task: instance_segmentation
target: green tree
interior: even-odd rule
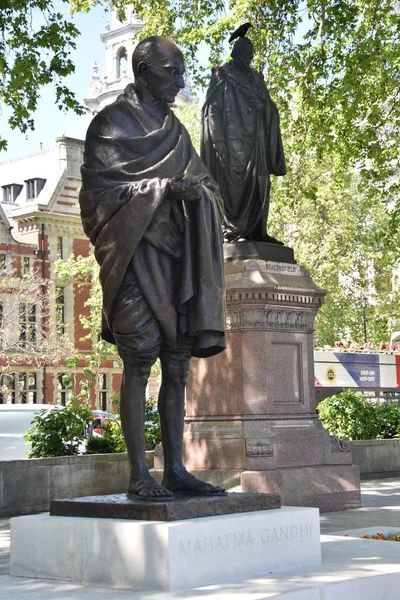
[[[395,207],[398,200],[400,93],[400,22],[397,3],[386,0],[290,0],[265,1],[247,0],[203,2],[172,0],[135,0],[135,9],[145,24],[138,37],[156,34],[172,37],[184,51],[193,87],[207,85],[211,67],[227,59],[230,51],[226,42],[230,32],[241,23],[249,20],[253,25],[249,33],[255,47],[255,66],[264,72],[267,84],[279,109],[288,168],[288,175],[275,182],[269,221],[272,233],[294,247],[297,260],[308,268],[318,284],[327,289],[328,297],[316,321],[317,340],[321,344],[330,344],[340,337],[359,341],[363,340],[361,295],[367,295],[368,337],[376,341],[388,337],[388,323],[400,328],[399,290],[391,285],[393,270],[399,265],[399,252],[396,246],[396,234],[400,213]],[[99,0],[70,0],[73,10],[87,10]],[[206,62],[199,62],[199,47],[207,56]],[[121,0],[118,4],[122,12],[125,3]]]
[[[200,2],[173,0],[137,0],[133,5],[145,24],[138,37],[156,33],[173,38],[184,49],[193,88],[207,84],[211,66],[223,62],[229,55],[227,36],[238,24],[248,20],[254,24],[249,34],[256,46],[255,66],[264,71],[271,94],[279,107],[289,173],[275,184],[270,222],[271,230],[295,248],[297,260],[309,268],[317,282],[328,290],[329,296],[317,319],[317,335],[320,343],[331,343],[339,337],[362,340],[362,311],[360,298],[363,293],[369,297],[367,312],[369,337],[377,340],[388,335],[388,320],[396,330],[400,327],[398,290],[390,285],[393,269],[400,262],[392,227],[399,224],[400,210],[394,210],[398,197],[400,90],[400,59],[398,4],[387,0],[295,0],[259,1],[251,0]],[[55,83],[59,108],[81,109],[61,80],[74,69],[68,54],[79,32],[56,8],[54,3],[41,0],[5,0],[0,18],[3,35],[0,41],[0,99],[12,108],[11,125],[22,130],[34,126],[31,115],[37,104],[41,85]],[[91,315],[81,315],[89,334],[100,331],[101,290],[94,285],[88,303]],[[75,11],[87,11],[97,4],[118,7],[122,12],[128,1],[80,0],[58,0]],[[176,108],[198,147],[198,105]],[[76,278],[95,269],[93,257],[76,261]],[[207,54],[207,61],[199,61],[199,47]]]
[[[75,67],[69,56],[79,32],[70,19],[65,18],[61,11],[56,9],[53,2],[45,0],[2,0],[0,14],[0,101],[13,110],[9,122],[11,128],[25,132],[29,129],[35,129],[32,114],[37,107],[41,87],[49,83],[55,86],[55,103],[62,110],[72,109],[79,114],[84,114],[84,109],[77,101],[74,95],[63,82],[64,78],[74,72]],[[0,137],[0,150],[6,148],[8,142]],[[68,0],[58,0],[64,3],[68,6]]]
[[[337,151],[344,165],[357,165],[365,185],[385,186],[390,176],[396,173],[400,150],[397,140],[400,116],[400,71],[398,67],[400,55],[400,24],[398,3],[391,0],[273,0],[236,0],[199,2],[192,0],[137,0],[132,4],[145,25],[137,36],[142,38],[154,34],[170,37],[183,49],[194,86],[205,85],[209,76],[209,67],[225,60],[229,52],[226,43],[229,34],[238,24],[249,21],[254,25],[249,34],[255,45],[255,66],[266,73],[268,85],[279,107],[284,133],[293,129],[296,148],[302,154],[311,150],[321,157]],[[103,0],[69,0],[73,10],[88,10]],[[209,65],[199,63],[199,46],[208,53]],[[115,2],[122,12],[128,0]]]
[[[99,267],[93,254],[86,257],[71,255],[67,260],[58,259],[55,264],[55,271],[58,277],[65,282],[72,282],[78,286],[88,287],[90,291],[88,299],[85,303],[85,307],[88,308],[88,312],[79,316],[83,326],[88,332],[84,339],[92,339],[100,334],[102,323],[102,292],[99,277]],[[99,349],[112,350],[106,344]]]
[[[139,37],[155,34],[171,37],[183,48],[194,87],[205,84],[209,76],[209,67],[226,59],[228,54],[226,42],[228,35],[240,22],[249,21],[254,25],[250,33],[256,49],[255,65],[265,72],[268,84],[280,110],[283,132],[294,131],[297,151],[304,153],[311,150],[322,157],[336,150],[343,165],[357,165],[365,186],[385,187],[398,167],[400,147],[397,141],[400,115],[400,71],[398,67],[400,55],[398,3],[391,0],[266,0],[238,0],[198,2],[193,0],[135,0],[134,7],[145,25]],[[82,110],[61,79],[75,70],[68,54],[74,46],[78,31],[71,21],[56,10],[53,3],[42,0],[4,0],[0,22],[3,34],[0,43],[1,100],[12,108],[11,126],[24,130],[33,126],[32,115],[37,103],[40,86],[55,82],[57,103],[60,107]],[[118,7],[122,12],[130,0],[69,0],[72,11],[87,11],[96,4]],[[199,47],[208,52],[208,64],[199,62]],[[388,192],[392,198],[396,190],[392,189]],[[392,188],[398,187],[397,181],[393,180]]]
[[[276,178],[272,195],[273,199],[269,220],[271,233],[294,248],[297,261],[308,269],[318,285],[328,291],[325,301],[317,316],[315,334],[318,345],[331,345],[339,339],[363,342],[363,318],[361,297],[365,294],[368,298],[367,315],[367,325],[368,339],[377,343],[389,337],[389,321],[392,329],[400,328],[400,290],[394,274],[399,266],[399,252],[397,238],[392,231],[392,212],[382,194],[377,191],[366,190],[356,169],[343,168],[340,157],[335,153],[323,160],[312,153],[302,155],[291,152],[291,136],[287,136],[286,141],[289,151],[290,170],[285,178]]]
[[[200,109],[198,99],[194,97],[192,104],[189,105],[185,104],[178,104],[172,109],[181,122],[187,129],[192,141],[193,145],[198,152],[200,152]]]

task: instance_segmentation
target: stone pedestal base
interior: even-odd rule
[[[242,490],[247,492],[262,491],[266,493],[275,493],[281,495],[281,500],[283,505],[321,507],[321,512],[328,512],[360,507],[359,476],[359,468],[351,465],[322,465],[314,466],[279,469],[264,471],[242,471],[241,476]]]
[[[287,508],[171,522],[156,522],[50,516],[46,514],[16,518],[11,520],[11,555],[10,572],[13,576],[81,582],[119,588],[172,591],[240,581],[248,578],[268,576],[272,573],[300,569],[321,564],[319,520],[318,510],[314,508]]]
[[[313,338],[314,319],[326,293],[316,286],[307,271],[297,264],[262,260],[232,260],[225,265],[227,311],[227,351],[208,359],[192,359],[187,389],[186,428],[184,435],[185,463],[188,469],[198,473],[214,471],[220,481],[222,473],[241,473],[242,491],[278,492],[284,505],[318,506],[322,511],[360,507],[360,486],[358,469],[352,466],[350,445],[328,434],[317,417],[314,379]],[[162,468],[159,455],[155,457],[155,467]],[[217,477],[211,476],[207,479],[216,484]]]

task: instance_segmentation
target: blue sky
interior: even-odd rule
[[[7,151],[0,152],[0,161],[39,151],[42,143],[43,149],[55,147],[55,138],[62,135],[83,139],[90,120],[88,116],[77,116],[72,112],[64,113],[55,106],[55,94],[53,86],[45,86],[42,90],[37,110],[33,116],[35,120],[35,130],[22,135],[18,130],[11,130],[7,122],[11,112],[1,105],[0,124],[1,137],[7,139],[8,143]],[[83,98],[89,94],[89,85],[92,75],[92,68],[95,61],[99,66],[99,76],[104,75],[104,46],[100,39],[100,35],[104,30],[106,21],[110,19],[109,13],[106,13],[102,7],[97,7],[87,14],[73,15],[72,19],[81,33],[76,42],[76,50],[70,55],[75,65],[75,73],[65,79],[65,83],[76,95],[77,99],[83,103]],[[56,1],[57,8],[61,8]]]

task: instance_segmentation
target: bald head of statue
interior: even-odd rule
[[[160,36],[151,36],[138,43],[132,55],[132,66],[135,79],[135,84],[140,82],[144,84],[150,94],[156,99],[162,102],[169,103],[174,102],[176,96],[180,89],[185,87],[184,77],[185,73],[185,66],[183,54],[177,46],[169,40]]]

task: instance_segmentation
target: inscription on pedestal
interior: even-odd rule
[[[252,439],[247,439],[246,442],[246,452],[247,456],[273,456],[273,447],[271,443]]]
[[[301,275],[300,265],[296,265],[287,263],[283,263],[271,261],[267,261],[265,265],[265,271],[292,275],[297,276]]]
[[[291,545],[314,540],[319,533],[319,529],[310,520],[299,524],[283,525],[278,524],[274,526],[266,527],[262,525],[258,528],[253,526],[248,528],[230,532],[218,532],[214,534],[196,535],[189,537],[184,536],[178,540],[178,554],[182,560],[191,559],[213,555],[226,555],[231,560],[239,559],[245,550],[248,554],[255,553],[263,554],[268,548],[268,552],[284,552],[285,546],[290,547]]]

